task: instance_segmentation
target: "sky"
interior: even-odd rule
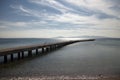
[[[59,36],[65,37],[84,36],[103,36],[107,37],[120,38],[120,0],[0,0],[0,38],[44,38],[61,37]]]

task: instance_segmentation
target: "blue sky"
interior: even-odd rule
[[[98,36],[115,37],[120,38],[120,0],[0,0],[0,38],[7,37],[26,37],[26,38],[30,37],[34,38],[47,37],[47,38],[61,36],[67,37],[76,36]]]

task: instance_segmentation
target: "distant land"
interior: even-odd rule
[[[73,36],[69,37],[60,36],[56,37],[53,38],[57,38],[113,38],[111,37],[99,36]]]

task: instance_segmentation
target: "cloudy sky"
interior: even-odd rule
[[[77,36],[98,36],[115,37],[119,37],[120,39],[120,0],[0,0],[0,38],[7,37],[30,37],[34,38],[41,37],[53,37],[62,36],[66,37]]]

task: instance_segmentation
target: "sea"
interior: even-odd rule
[[[45,76],[43,77],[52,76],[75,76],[116,76],[120,76],[120,38],[97,38],[95,41],[81,42],[76,43],[65,46],[61,48],[48,53],[44,55],[33,56],[33,57],[23,59],[18,61],[16,59],[16,61],[5,64],[0,63],[0,78],[5,77],[40,77]],[[83,38],[0,38],[0,50],[8,48],[12,48],[16,47],[32,45],[45,44],[53,43],[58,42],[73,40],[79,40]],[[3,58],[1,55],[0,58],[1,63]]]

